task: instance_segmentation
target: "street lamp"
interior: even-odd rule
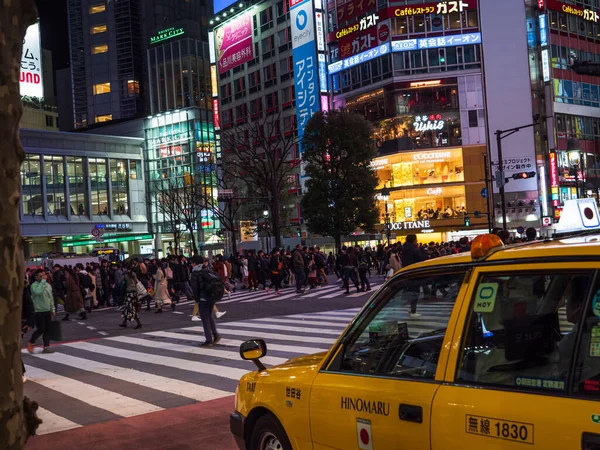
[[[265,238],[266,246],[265,244],[267,254],[269,254],[270,250],[269,248],[270,236],[267,220],[269,216],[269,212],[266,208],[262,213],[264,220],[264,229],[266,236],[266,240]]]
[[[385,182],[384,186],[381,192],[381,198],[384,202],[385,208],[385,224],[387,241],[388,247],[390,243],[390,232],[391,232],[390,228],[389,217],[388,206],[388,202],[390,195],[390,191],[387,187]]]
[[[580,168],[580,158],[581,160],[580,145],[578,139],[574,138],[570,138],[567,142],[567,153],[570,165],[573,167],[577,197],[580,198],[578,173]]]

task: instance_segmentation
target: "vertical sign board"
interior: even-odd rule
[[[40,43],[40,23],[29,26],[27,29],[23,45],[20,69],[20,95],[30,97],[44,98],[41,46]]]
[[[540,41],[540,45],[543,47],[548,45],[548,38],[547,23],[546,16],[547,15],[543,14],[539,16],[538,21],[539,25]]]
[[[305,126],[312,115],[320,109],[318,95],[319,83],[317,70],[318,66],[315,44],[315,36],[313,0],[290,0],[291,24],[294,67],[296,100],[296,108],[298,128],[298,142],[302,141]],[[301,145],[299,145],[300,154],[302,152]]]

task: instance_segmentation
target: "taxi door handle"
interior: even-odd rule
[[[400,420],[417,423],[422,423],[423,421],[422,407],[413,405],[403,404],[399,404],[399,414]]]
[[[582,447],[581,445],[582,450],[600,450],[600,434],[597,434],[585,432],[582,435]]]

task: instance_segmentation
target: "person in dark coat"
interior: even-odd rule
[[[66,314],[62,321],[69,321],[69,313],[78,313],[81,320],[87,319],[87,314],[85,310],[84,303],[81,290],[79,276],[71,269],[67,269],[66,274],[66,284],[67,290],[65,304],[65,310]]]
[[[410,234],[406,236],[406,241],[402,247],[402,263],[404,267],[423,261],[427,259],[424,253],[417,244],[417,238],[415,234]],[[411,317],[419,317],[422,315],[416,312],[417,308],[418,298],[420,294],[420,286],[416,285],[411,287],[407,288],[407,293],[410,293],[410,313]],[[428,291],[428,287],[424,286],[425,291]]]

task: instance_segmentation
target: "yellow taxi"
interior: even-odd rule
[[[481,235],[474,240],[470,253],[430,260],[404,268],[384,285],[361,310],[328,352],[294,359],[276,367],[265,368],[259,359],[267,353],[266,343],[259,339],[245,342],[240,348],[241,358],[254,361],[259,369],[244,376],[238,386],[230,427],[240,449],[258,450],[391,449],[430,450],[498,449],[533,450],[600,449],[600,234],[592,234],[588,230],[600,230],[600,220],[595,202],[581,200],[565,206],[566,220],[562,230],[584,229],[579,235],[505,247],[496,235]]]

